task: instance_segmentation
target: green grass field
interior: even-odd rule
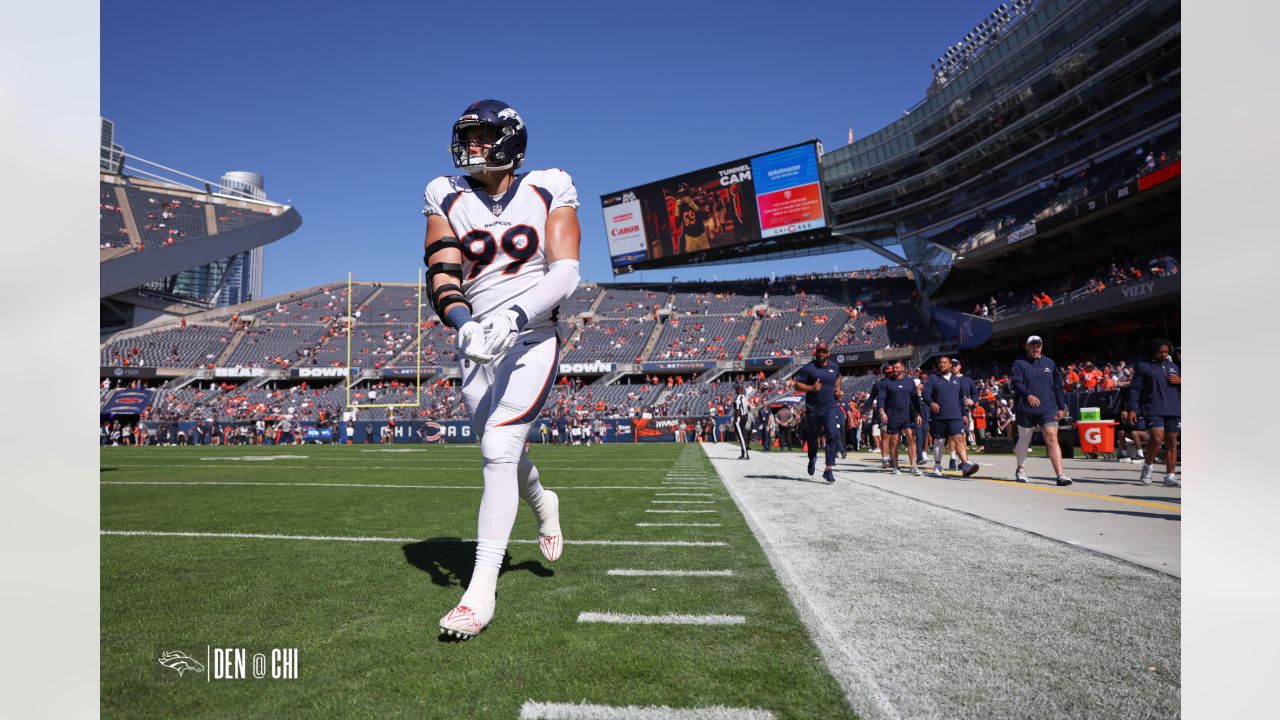
[[[303,717],[518,718],[525,701],[633,706],[757,708],[781,718],[853,718],[749,528],[698,446],[652,445],[532,448],[545,485],[559,492],[567,547],[558,563],[547,563],[538,551],[533,514],[522,503],[499,587],[497,615],[487,630],[471,642],[444,642],[436,621],[457,602],[472,566],[480,491],[479,452],[475,446],[365,446],[106,448],[101,454],[101,707],[104,718]],[[179,674],[157,662],[161,650],[181,650],[204,665],[208,647],[300,648],[299,679],[209,680],[213,668]],[[745,623],[729,625],[643,625],[579,623],[583,613],[742,615]],[[608,575],[611,569],[732,570],[732,577],[668,577]],[[575,540],[724,543],[710,546],[578,544]],[[207,533],[213,536],[114,535],[121,531]],[[705,523],[718,527],[642,527],[639,523]],[[713,509],[711,513],[654,513],[654,509]],[[296,536],[289,538],[233,538],[232,533]],[[667,477],[703,473],[709,478],[702,489],[700,480]]]

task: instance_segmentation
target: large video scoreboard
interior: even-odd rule
[[[785,248],[789,240],[828,227],[820,174],[821,145],[815,140],[601,196],[607,240],[614,274],[646,268],[686,265],[709,259],[721,259],[736,252],[747,255]]]

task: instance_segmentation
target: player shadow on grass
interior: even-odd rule
[[[469,586],[474,566],[477,542],[470,542],[454,537],[438,537],[402,546],[406,561],[416,568],[429,574],[433,584],[443,587]],[[509,554],[504,556],[500,575],[513,571],[527,571],[542,577],[554,577],[554,571],[534,559],[513,565]]]
[[[1069,512],[1098,513],[1115,514],[1175,521],[1181,522],[1181,516],[1177,514],[1170,514],[1120,510],[1087,509],[1081,508],[1066,508]]]
[[[743,475],[743,479],[783,480],[788,481],[809,483],[826,484],[826,482],[820,478],[813,478],[777,475]]]

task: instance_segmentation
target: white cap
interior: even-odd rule
[[[1026,344],[1040,343],[1044,343],[1041,337],[1037,335],[1032,335],[1027,338]]]

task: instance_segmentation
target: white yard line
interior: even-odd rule
[[[581,703],[555,703],[527,700],[521,707],[520,720],[773,720],[774,716],[771,712],[762,709],[719,706],[692,708],[676,708],[664,706],[616,706]]]
[[[721,523],[643,523],[635,523],[635,527],[721,527]]]
[[[458,486],[359,483],[316,483],[294,482],[256,482],[234,481],[101,481],[100,485],[209,485],[213,486],[228,485],[261,486],[333,487],[415,489],[450,490],[484,490],[481,484]],[[656,486],[558,486],[545,485],[554,490],[662,490],[667,488]]]
[[[379,542],[390,543],[427,542],[453,543],[458,542],[476,542],[475,539],[428,540],[423,538],[405,537],[332,536],[275,534],[259,533],[235,533],[154,531],[102,530],[99,535],[110,536],[172,537],[205,538],[250,539],[357,542]],[[565,545],[618,546],[695,547],[725,547],[727,543],[720,541],[640,541],[618,540],[566,540]],[[513,539],[509,541],[515,544],[538,544],[538,540]]]
[[[633,624],[681,625],[737,625],[746,623],[746,617],[739,615],[693,615],[675,614],[647,615],[601,612],[581,612],[578,617],[578,623]]]
[[[730,569],[719,570],[656,570],[634,569],[610,569],[606,574],[611,576],[646,577],[650,576],[667,577],[731,577],[735,574]]]
[[[716,513],[717,511],[713,509],[692,509],[688,510],[672,509],[646,509],[645,512],[650,513]]]

